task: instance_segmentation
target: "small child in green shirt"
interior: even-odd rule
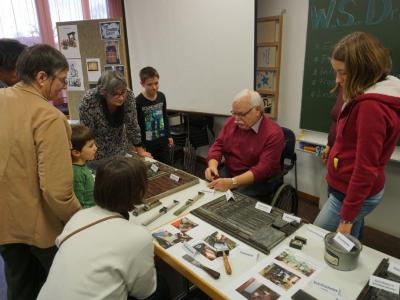
[[[86,161],[94,159],[97,149],[92,131],[91,129],[83,125],[74,125],[72,128],[71,142],[72,146],[71,154],[73,166],[74,186],[74,191],[83,208],[93,207],[95,204],[93,196],[94,184],[94,179],[91,170],[86,165]]]

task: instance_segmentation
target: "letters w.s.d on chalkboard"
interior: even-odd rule
[[[333,46],[344,36],[355,31],[364,31],[373,34],[387,48],[391,50],[393,66],[391,74],[400,77],[400,0],[309,0],[309,7],[306,53],[303,83],[301,118],[300,128],[327,133],[330,123],[330,111],[335,101],[336,96],[329,93],[335,84],[335,75],[331,67],[329,57]]]

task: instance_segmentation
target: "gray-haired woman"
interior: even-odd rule
[[[147,156],[151,157],[151,154],[145,151],[141,144],[141,137],[140,128],[137,121],[136,104],[133,92],[127,88],[127,84],[125,79],[121,73],[114,71],[107,71],[100,77],[98,86],[96,88],[89,90],[82,100],[79,109],[80,119],[82,123],[93,130],[97,146],[98,147],[95,160],[98,160],[117,155],[124,155],[131,145],[132,145],[140,156]]]

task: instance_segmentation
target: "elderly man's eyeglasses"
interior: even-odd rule
[[[231,111],[231,114],[234,116],[238,117],[242,117],[242,118],[248,115],[255,107],[254,105],[253,107],[252,107],[248,110],[245,112],[237,112]]]

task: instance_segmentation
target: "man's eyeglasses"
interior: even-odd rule
[[[245,112],[237,112],[231,111],[232,116],[240,117],[242,118],[249,114],[252,110],[253,109],[256,107],[254,106],[252,107],[248,110]]]

